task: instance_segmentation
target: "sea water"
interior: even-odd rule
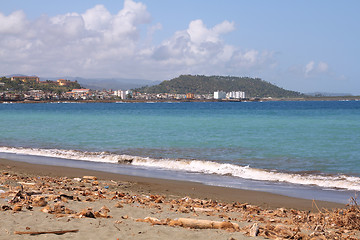
[[[52,103],[30,104],[0,104],[0,156],[16,160],[28,161],[71,166],[81,164],[81,167],[126,174],[196,181],[214,185],[269,191],[294,196],[344,202],[350,195],[360,191],[360,101],[281,101],[279,102],[230,102],[132,103]]]

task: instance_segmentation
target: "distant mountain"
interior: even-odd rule
[[[208,94],[219,90],[227,92],[236,91],[244,91],[248,97],[303,97],[304,95],[298,92],[286,90],[258,78],[223,76],[214,76],[192,75],[182,75],[169,81],[164,81],[157,85],[144,87],[135,89],[135,91],[146,93],[171,93],[184,94],[188,93],[203,94]]]
[[[31,75],[17,74],[9,74],[11,75],[7,75],[4,77],[10,78],[16,76],[22,76],[20,77],[29,76],[34,76],[36,75]]]
[[[151,86],[160,83],[160,81],[154,81],[139,79],[127,79],[119,78],[103,79],[99,78],[95,79],[89,79],[77,77],[66,77],[66,79],[72,80],[76,80],[84,87],[96,90],[97,89],[121,89],[125,90],[128,89],[132,89],[141,87],[145,85]]]

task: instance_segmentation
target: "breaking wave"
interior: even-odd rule
[[[117,154],[106,152],[90,152],[74,150],[50,149],[27,148],[15,147],[0,147],[0,152],[18,154],[31,155],[88,161],[99,162],[127,164],[152,168],[158,168],[177,171],[182,171],[207,174],[213,174],[230,176],[254,180],[265,181],[282,182],[305,185],[313,185],[325,188],[333,188],[360,191],[360,178],[358,177],[343,175],[331,175],[309,174],[289,173],[253,168],[246,166],[241,166],[233,164],[199,160],[177,159],[156,159],[152,158]]]

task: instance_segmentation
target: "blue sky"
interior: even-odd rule
[[[97,0],[77,1],[13,0],[0,2],[0,76],[16,73],[43,76],[77,76],[87,78],[119,78],[161,80],[171,79],[181,74],[225,75],[258,77],[284,88],[304,92],[327,92],[360,94],[360,70],[359,63],[360,49],[359,45],[360,1],[352,0],[343,1],[321,0],[308,1],[256,0],[249,1],[235,0],[214,1],[194,0],[171,1],[165,0]]]

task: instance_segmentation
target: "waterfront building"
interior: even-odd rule
[[[90,89],[74,89],[70,92],[75,93],[89,93]]]
[[[123,99],[132,98],[132,91],[130,90],[126,90],[125,93],[125,98]]]
[[[225,99],[226,97],[226,93],[223,91],[215,91],[214,94],[214,99]]]
[[[115,90],[113,94],[114,96],[121,97],[122,90]]]
[[[123,100],[133,96],[133,94],[131,90],[125,90],[127,91],[121,90],[116,90],[113,95],[114,95],[121,98],[122,100],[123,98]]]
[[[74,89],[70,92],[66,92],[67,96],[70,96],[75,99],[81,99],[85,100],[89,98],[90,90],[91,89]]]
[[[186,99],[194,99],[194,94],[192,93],[187,93],[186,95]]]
[[[239,91],[231,91],[233,92],[229,92],[226,94],[226,98],[229,99],[244,99],[245,97],[245,92]]]

